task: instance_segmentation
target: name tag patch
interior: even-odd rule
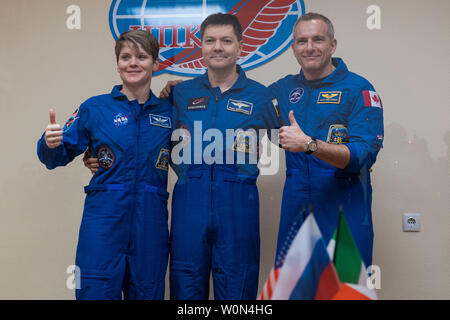
[[[257,138],[256,132],[253,130],[249,130],[245,131],[241,130],[237,133],[233,147],[234,151],[252,154],[256,153],[258,149]]]
[[[151,125],[158,126],[171,129],[169,128],[173,127],[171,125],[171,120],[169,117],[153,114],[149,114],[150,122]]]
[[[201,97],[191,98],[188,100],[187,111],[204,110],[206,110],[208,106],[209,102],[209,97],[205,96],[206,97]]]
[[[342,93],[341,91],[331,91],[327,92],[320,92],[318,97],[317,104],[340,104],[340,101]]]
[[[251,103],[243,101],[231,99],[229,99],[227,105],[227,110],[234,112],[238,112],[243,113],[247,115],[252,115],[253,103]]]

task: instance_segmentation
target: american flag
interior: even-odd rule
[[[259,300],[270,300],[274,292],[274,289],[278,280],[280,271],[285,259],[287,253],[294,239],[300,228],[305,216],[308,214],[303,208],[303,212],[293,224],[284,243],[276,260],[274,266],[271,271],[260,295]]]

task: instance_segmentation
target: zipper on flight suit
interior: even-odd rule
[[[223,99],[224,97],[230,90],[227,90],[227,91],[223,93],[220,91],[220,87],[216,87],[214,88],[210,88],[214,96],[215,100],[215,108],[214,113],[212,116],[211,128],[215,128],[215,124],[219,107],[219,101]],[[214,210],[214,164],[211,164],[211,170],[210,175],[211,173],[210,194],[210,198],[211,212],[215,211]]]
[[[143,105],[142,108],[139,104],[138,114],[134,114],[136,125],[136,150],[135,163],[134,172],[133,195],[133,210],[131,211],[130,224],[130,228],[128,248],[128,253],[135,249],[135,244],[133,240],[133,236],[134,232],[133,232],[137,207],[138,207],[137,203],[138,197],[137,189],[138,187],[137,183],[138,181],[138,162],[140,151],[140,143],[141,123],[140,118],[143,111]],[[136,110],[135,109],[132,103],[132,110]]]
[[[307,93],[306,91],[307,95],[306,100],[307,102],[305,106],[305,110],[304,114],[305,114],[304,120],[304,124],[305,126],[307,125],[308,113],[310,107],[310,103],[309,103],[311,95],[312,88],[307,85],[305,86]],[[308,157],[306,157],[306,164],[308,179],[310,182],[311,178],[310,163],[311,155]],[[312,199],[312,196],[311,183],[308,183],[309,202],[311,203]],[[303,132],[304,131],[308,128],[302,128]]]
[[[214,113],[212,119],[212,123],[211,128],[215,128],[215,124],[217,116],[218,108],[218,103],[220,99],[220,98],[217,93],[221,89],[217,87],[215,88],[211,88],[211,91],[212,89],[215,100],[215,108]],[[211,164],[211,181],[210,185],[211,205],[211,209],[213,212],[213,193],[214,173],[214,164]]]
[[[230,89],[222,93],[219,87],[214,87],[216,88],[211,88],[211,90],[213,93],[215,100],[216,104],[215,105],[215,109],[212,120],[212,124],[211,128],[215,128],[215,123],[217,116],[218,110],[218,106],[219,100],[223,99],[225,95],[230,94],[228,93],[232,90]],[[211,168],[211,193],[212,191],[212,182],[214,181],[213,166],[214,166],[212,163]],[[220,91],[220,95],[218,95],[218,91]]]

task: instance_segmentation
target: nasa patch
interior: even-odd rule
[[[157,0],[113,0],[110,7],[109,16],[109,24],[112,35],[117,40],[121,33],[131,29],[140,30],[145,30],[153,34],[159,41],[161,62],[155,75],[166,73],[188,76],[202,75],[207,68],[201,53],[200,26],[203,20],[209,15],[217,12],[228,13],[236,16],[240,22],[243,30],[243,44],[241,56],[237,63],[241,65],[244,70],[249,70],[257,67],[274,59],[288,49],[292,41],[292,28],[299,17],[305,14],[304,0],[199,0],[179,1]]]
[[[115,127],[120,127],[124,126],[128,124],[128,116],[129,118],[130,114],[124,116],[122,113],[120,113],[116,115],[113,121]]]
[[[374,91],[369,90],[365,90],[364,92],[363,90],[364,106],[367,107],[374,107],[383,108],[381,100],[379,95]]]
[[[110,169],[113,165],[115,161],[115,157],[114,153],[110,147],[106,146],[100,146],[98,150],[98,156],[97,154],[98,162],[99,166],[104,169]]]

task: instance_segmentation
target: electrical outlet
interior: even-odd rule
[[[416,232],[420,231],[421,227],[421,223],[420,214],[418,213],[405,213],[404,212],[402,221],[403,223],[403,231],[406,232]]]

